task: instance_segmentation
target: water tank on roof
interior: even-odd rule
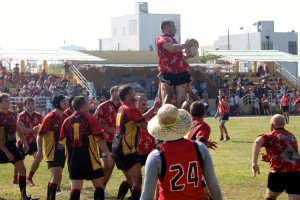
[[[136,5],[136,13],[148,13],[148,2],[137,2]]]

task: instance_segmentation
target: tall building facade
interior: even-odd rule
[[[99,40],[99,50],[122,50],[129,51],[127,50],[138,51],[152,51],[156,50],[155,42],[157,37],[160,33],[160,24],[162,20],[170,20],[174,21],[177,31],[175,38],[180,42],[180,32],[181,34],[180,14],[155,14],[149,13],[148,8],[148,2],[137,2],[135,5],[135,14],[123,16],[116,17],[112,18],[111,23],[111,38],[104,38]]]

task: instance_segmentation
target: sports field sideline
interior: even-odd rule
[[[250,200],[259,200],[265,198],[265,192],[269,167],[268,163],[259,162],[262,173],[255,178],[252,178],[251,165],[251,155],[252,145],[257,136],[262,133],[269,132],[269,123],[270,117],[232,117],[226,125],[232,140],[225,142],[218,142],[218,148],[215,150],[210,150],[214,163],[215,169],[223,194],[223,199]],[[19,199],[19,190],[18,186],[12,184],[13,165],[8,164],[6,165],[0,165],[0,200],[12,200]],[[35,187],[28,186],[28,193],[38,197],[42,200],[45,199],[48,181],[49,181],[50,174],[44,161],[43,161],[34,178],[36,185]],[[123,176],[121,172],[115,169],[106,190],[106,192],[112,197],[108,199],[115,199],[119,185],[123,181]],[[290,116],[290,124],[286,125],[286,129],[293,133],[300,142],[300,116]],[[67,169],[63,171],[62,190],[62,194],[56,198],[63,200],[69,199],[69,185]],[[218,120],[213,118],[208,118],[204,120],[210,125],[212,130],[211,139],[216,142],[219,139],[218,126]],[[93,188],[91,182],[85,182],[80,199],[93,199]],[[33,157],[27,157],[26,162],[27,169],[29,169]],[[287,195],[283,194],[277,199],[287,199]]]

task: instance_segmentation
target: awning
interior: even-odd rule
[[[284,52],[276,50],[215,50],[211,51],[203,51],[204,55],[213,54],[211,55],[216,55],[220,56],[225,59],[232,59],[240,61],[252,61],[273,62],[300,62],[300,56],[296,55],[294,55]]]
[[[65,60],[72,61],[103,61],[106,59],[104,59],[84,53],[78,51],[66,50],[8,50],[0,49],[0,59],[22,60],[44,60],[61,61]]]

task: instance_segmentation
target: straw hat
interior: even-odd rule
[[[147,128],[149,133],[155,138],[159,140],[168,141],[172,141],[177,140],[183,137],[190,129],[192,123],[192,119],[189,113],[183,109],[178,109],[174,106],[170,104],[164,104],[159,110],[156,116],[150,120],[150,121]]]

